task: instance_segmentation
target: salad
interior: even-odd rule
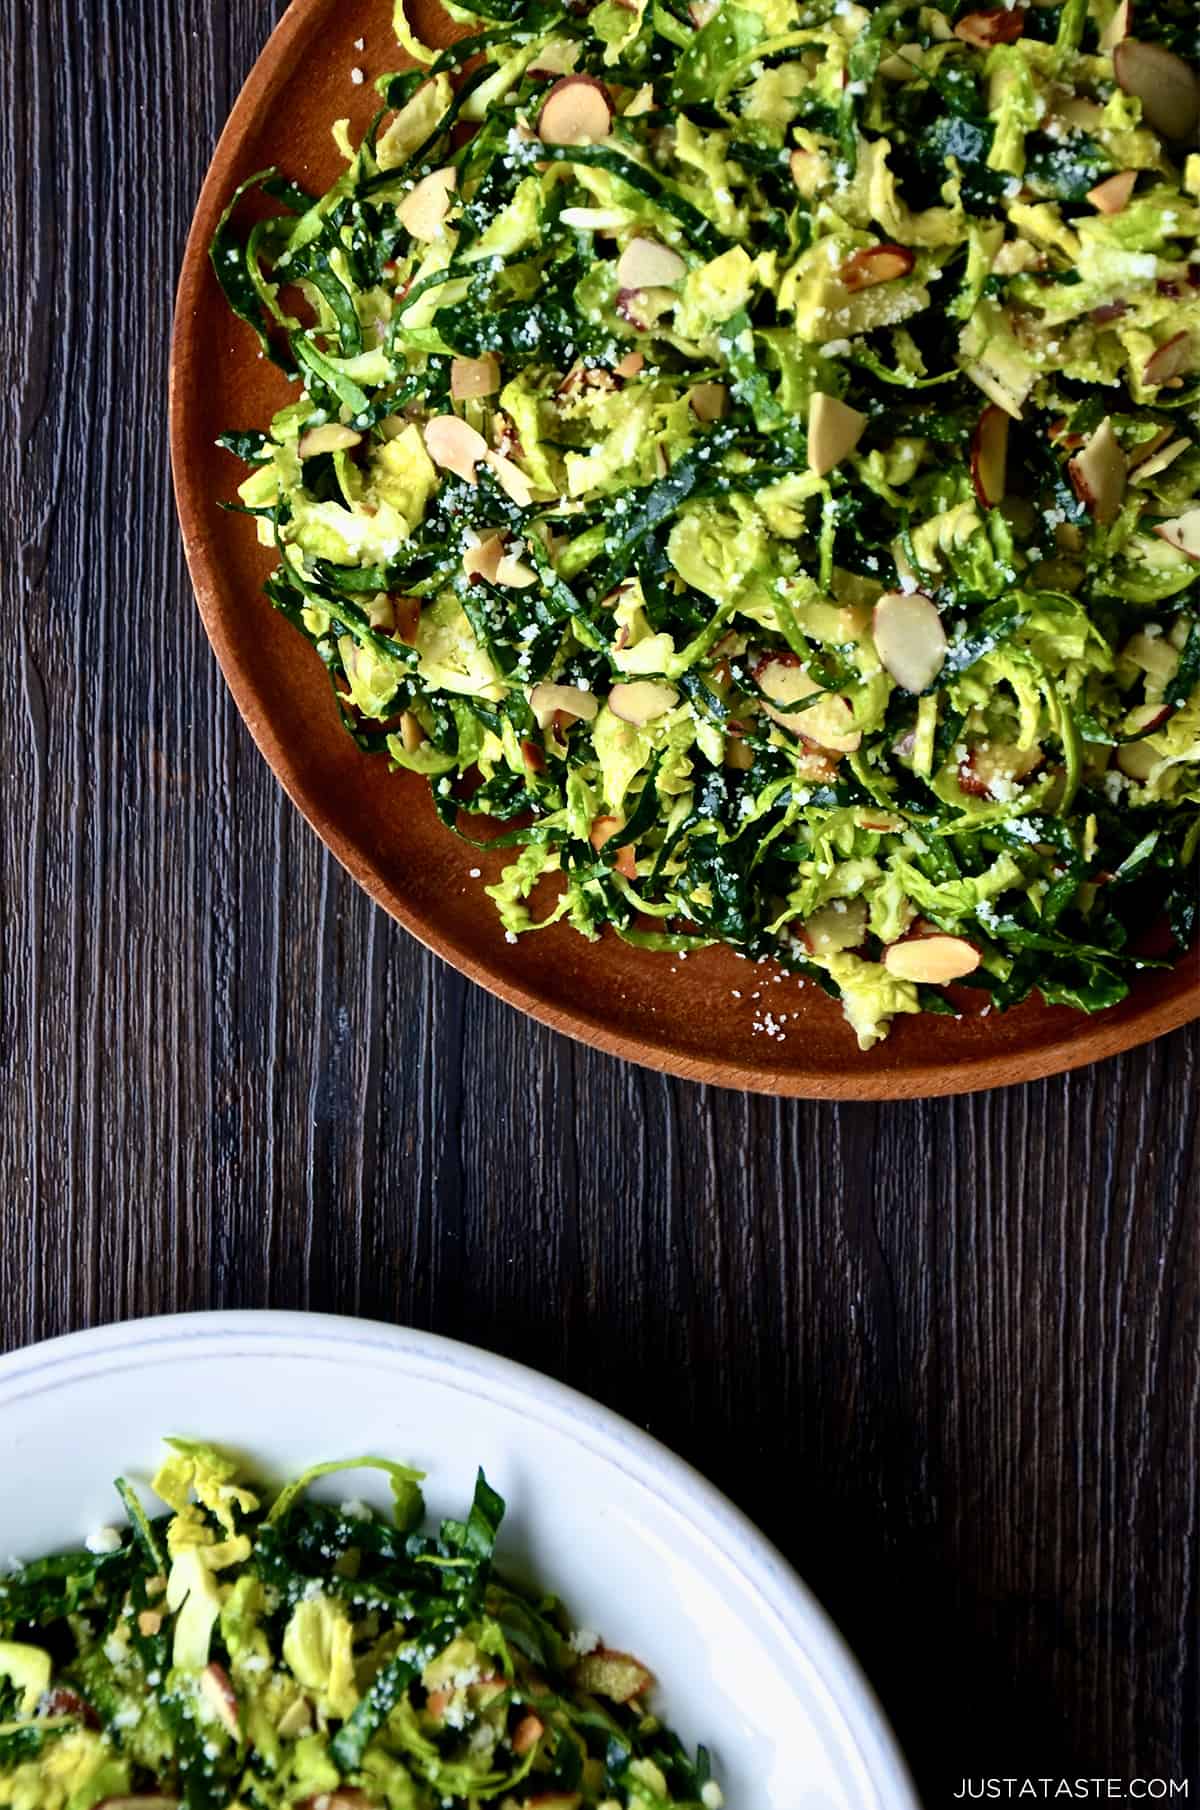
[[[211,247],[225,295],[298,388],[275,419],[222,437],[249,468],[238,499],[278,558],[267,592],[327,665],[343,721],[361,747],[426,778],[444,824],[508,860],[489,892],[510,940],[557,922],[680,955],[716,942],[812,979],[838,997],[863,1049],[884,1037],[895,1014],[1007,1007],[1030,994],[1092,1012],[1123,999],[1139,969],[1175,961],[1195,937],[1200,787],[1200,25],[1193,0],[1093,0],[939,8],[909,0],[454,0],[447,9],[466,35],[440,54],[420,43],[398,4],[395,30],[415,66],[379,81],[380,110],[361,144],[334,126],[347,168],[319,199],[271,169],[238,190]]]
[[[0,1578],[0,1806],[12,1810],[414,1810],[536,1806],[538,1810],[720,1810],[722,1799],[702,1748],[694,1761],[645,1706],[653,1677],[639,1661],[568,1629],[556,1598],[533,1598],[505,1583],[493,1568],[493,1548],[504,1505],[480,1472],[467,1520],[443,1522],[437,1535],[417,1531],[424,1511],[417,1472],[376,1457],[317,1465],[286,1486],[267,1508],[229,1460],[206,1446],[174,1440],[152,1488],[172,1512],[151,1518],[124,1480],[116,1484],[130,1517],[126,1530],[98,1529],[82,1551],[41,1559]],[[338,1507],[309,1499],[306,1488],[318,1476],[366,1465],[387,1473],[395,1502],[389,1519],[354,1498]]]

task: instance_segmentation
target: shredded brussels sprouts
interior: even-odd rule
[[[1200,180],[1197,15],[1189,0],[1121,7],[1107,0],[979,10],[801,0],[495,0],[451,12],[471,33],[441,55],[417,46],[398,6],[397,32],[420,66],[379,81],[382,111],[335,186],[314,202],[272,171],[252,180],[281,210],[244,230],[234,198],[212,248],[229,301],[301,387],[270,427],[225,438],[252,469],[238,494],[280,559],[268,592],[330,669],[345,724],[362,747],[428,777],[438,813],[457,833],[515,852],[490,894],[510,937],[564,918],[589,939],[608,927],[637,946],[684,952],[715,941],[813,978],[838,996],[864,1050],[906,1012],[1004,1008],[1030,993],[1091,1011],[1123,999],[1138,968],[1175,959],[1194,937],[1200,809]]]
[[[0,1579],[0,1805],[12,1810],[478,1810],[490,1803],[507,1810],[721,1810],[722,1797],[702,1748],[694,1760],[646,1707],[654,1680],[641,1661],[568,1629],[558,1599],[533,1597],[505,1583],[492,1564],[504,1504],[480,1472],[467,1520],[443,1522],[436,1535],[421,1532],[420,1472],[371,1456],[316,1466],[282,1490],[268,1508],[223,1454],[194,1442],[170,1441],[174,1451],[154,1480],[154,1491],[172,1512],[150,1518],[129,1485],[117,1483],[131,1524],[97,1530],[83,1550],[34,1561]],[[394,1514],[382,1517],[354,1496],[337,1506],[306,1495],[316,1477],[366,1467],[382,1470],[392,1485]]]

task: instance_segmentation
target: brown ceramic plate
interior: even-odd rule
[[[545,1023],[609,1052],[692,1079],[779,1094],[832,1098],[889,1098],[955,1093],[1035,1078],[1111,1055],[1200,1016],[1200,986],[1195,963],[1146,977],[1124,1005],[1093,1018],[1033,1001],[1005,1015],[899,1018],[887,1042],[863,1055],[834,1001],[716,948],[681,960],[631,949],[611,934],[591,945],[561,924],[509,945],[482,886],[498,874],[503,858],[479,854],[438,824],[424,780],[360,753],[342,729],[320,661],[261,595],[273,559],[258,546],[250,521],[218,510],[216,499],[232,497],[242,468],[213,444],[219,431],[262,425],[289,394],[285,379],[258,354],[253,334],[231,317],[209,269],[207,248],[220,213],[238,182],[273,163],[318,193],[343,167],[330,139],[330,122],[348,114],[355,134],[366,127],[377,103],[372,78],[401,62],[390,29],[391,0],[294,0],[254,69],[220,140],[195,216],[180,282],[171,369],[171,439],[176,491],[189,565],[205,625],[239,708],[264,755],[299,808],[353,876],[418,938],[473,979]],[[450,35],[432,0],[415,0],[410,15],[427,41],[446,43]],[[783,1037],[763,1029],[765,1011],[779,1021]]]

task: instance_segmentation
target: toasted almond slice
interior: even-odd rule
[[[533,487],[527,476],[515,462],[506,456],[489,450],[485,456],[485,462],[492,471],[501,487],[513,502],[520,508],[528,508],[533,501]]]
[[[494,582],[506,588],[525,589],[537,583],[537,572],[513,554],[505,553],[497,565]]]
[[[973,47],[987,50],[997,44],[1013,43],[1023,35],[1024,23],[1022,11],[1016,7],[978,11],[964,15],[953,27],[953,35]]]
[[[597,853],[625,826],[625,819],[619,816],[601,815],[593,820],[588,838]],[[636,857],[632,846],[627,844],[616,850],[613,862],[614,870],[630,881],[637,879]]]
[[[1131,9],[1130,0],[1120,0],[1108,24],[1099,37],[1099,48],[1102,54],[1111,55],[1116,47],[1128,34],[1131,21]]]
[[[827,693],[803,709],[795,708],[821,689],[792,653],[769,656],[756,667],[755,676],[764,696],[763,707],[771,718],[791,733],[820,748],[843,753],[855,752],[861,743],[861,732],[850,727],[854,709],[849,700],[841,694]]]
[[[407,753],[414,753],[426,740],[425,733],[416,715],[410,711],[405,711],[400,718],[399,732],[402,748]]]
[[[1003,500],[1006,490],[1007,452],[1010,416],[997,405],[992,404],[982,412],[972,440],[970,466],[973,487],[980,505],[985,508],[997,507]]]
[[[422,608],[422,599],[411,596],[399,596],[389,599],[393,608],[393,631],[397,639],[409,646],[415,646],[417,642]]]
[[[907,275],[912,269],[915,261],[913,253],[906,248],[896,245],[886,244],[865,248],[853,254],[842,266],[839,272],[839,279],[843,287],[851,293],[888,282]]]
[[[434,240],[439,237],[451,204],[451,197],[457,186],[457,172],[452,166],[434,171],[416,183],[397,207],[397,214],[400,222],[413,238],[425,242]]]
[[[809,470],[820,477],[832,470],[857,447],[867,424],[867,417],[835,397],[815,391],[810,399],[807,429],[807,457]]]
[[[674,708],[678,701],[678,693],[673,687],[650,679],[615,684],[608,695],[608,706],[613,715],[634,726],[641,727],[661,717]]]
[[[1173,713],[1172,707],[1161,701],[1144,703],[1135,707],[1128,712],[1121,725],[1121,733],[1128,736],[1144,736],[1152,733],[1167,721]]]
[[[888,946],[883,953],[883,964],[891,975],[920,984],[941,985],[975,972],[981,962],[980,952],[963,937],[939,933],[907,937]]]
[[[591,691],[572,686],[542,681],[534,685],[529,694],[530,707],[540,728],[546,729],[555,714],[560,712],[579,720],[592,721],[598,713],[599,701]]]
[[[651,237],[637,236],[632,239],[622,252],[616,266],[616,276],[619,287],[630,289],[642,289],[673,285],[686,275],[686,261],[672,248]]]
[[[556,81],[549,92],[538,117],[537,132],[543,143],[556,146],[568,146],[600,142],[610,135],[613,110],[608,92],[602,83],[589,75],[571,74]]]
[[[795,187],[804,198],[812,200],[829,176],[829,163],[823,154],[798,147],[792,150],[789,157],[789,170]]]
[[[868,908],[865,900],[857,898],[841,902],[842,910],[831,904],[819,909],[805,921],[799,935],[800,942],[810,953],[820,956],[858,947],[863,942],[867,928]]]
[[[538,1716],[531,1712],[522,1717],[513,1732],[511,1742],[513,1751],[519,1758],[534,1748],[545,1732],[545,1725]]]
[[[1200,561],[1200,506],[1185,512],[1178,517],[1155,524],[1154,533],[1195,561]]]
[[[965,761],[960,762],[957,771],[958,783],[963,791],[974,796],[998,797],[1013,786],[1023,783],[1043,763],[1044,755],[1040,746],[1022,748],[989,740],[986,747],[981,744],[972,747]]]
[[[1192,443],[1190,439],[1182,437],[1169,442],[1160,449],[1138,463],[1132,475],[1131,482],[1138,483],[1146,481],[1164,471],[1182,454],[1190,449]]]
[[[1116,173],[1097,184],[1087,192],[1086,198],[1101,214],[1114,215],[1123,211],[1131,198],[1137,179],[1137,171],[1125,170]]]
[[[721,419],[727,411],[729,399],[727,387],[713,381],[693,386],[687,393],[687,398],[693,413],[701,422],[709,422]]]
[[[297,455],[303,460],[325,453],[349,449],[361,443],[362,435],[351,428],[340,423],[331,422],[311,429],[301,436],[297,444]]]
[[[500,389],[501,373],[499,362],[494,354],[488,353],[478,358],[455,357],[452,361],[450,375],[450,394],[455,401],[491,395]]]
[[[487,454],[488,448],[483,436],[466,422],[454,415],[436,416],[426,422],[423,431],[426,448],[434,464],[453,473],[472,485],[476,483],[475,467]]]
[[[1200,118],[1200,82],[1190,64],[1163,46],[1125,37],[1113,49],[1114,74],[1121,89],[1141,100],[1144,120],[1166,138],[1180,142],[1190,139]]]
[[[639,375],[645,366],[645,356],[639,351],[631,351],[623,356],[613,367],[613,376],[626,381],[631,380]]]
[[[1157,347],[1147,360],[1142,373],[1143,382],[1150,387],[1160,387],[1190,372],[1193,366],[1191,335],[1185,328]]]
[[[469,546],[464,550],[462,564],[464,572],[469,579],[479,576],[495,584],[497,570],[505,554],[504,542],[500,535],[494,534],[473,546]]]
[[[220,1664],[213,1662],[205,1667],[199,1677],[199,1694],[210,1711],[236,1741],[240,1734],[238,1700],[228,1674]]]
[[[919,591],[892,591],[884,594],[875,604],[872,619],[872,634],[880,661],[895,683],[913,694],[924,692],[941,671],[945,659],[947,643],[940,617],[932,600]]]
[[[1127,462],[1109,417],[1105,417],[1079,453],[1068,462],[1068,472],[1077,495],[1098,523],[1105,524],[1112,521],[1119,511],[1126,487]]]

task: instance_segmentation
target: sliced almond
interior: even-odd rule
[[[981,959],[980,952],[966,939],[950,934],[938,934],[908,937],[888,946],[883,953],[883,964],[891,975],[919,984],[942,985],[970,974],[978,968]]]
[[[450,394],[455,401],[487,396],[495,393],[500,389],[501,373],[499,362],[494,354],[489,353],[479,358],[454,357],[450,372]]]
[[[867,932],[868,907],[865,900],[857,898],[841,902],[841,909],[833,904],[822,907],[806,920],[799,934],[799,940],[810,953],[821,956],[860,946]]]
[[[396,209],[400,222],[414,239],[425,242],[438,238],[451,205],[451,197],[457,187],[457,172],[452,166],[434,171],[416,183]]]
[[[494,534],[473,546],[469,546],[464,550],[462,564],[464,572],[469,579],[479,576],[495,584],[497,570],[505,553],[504,541],[500,536]]]
[[[800,195],[809,200],[813,199],[829,177],[829,163],[823,154],[796,147],[789,154],[789,170],[794,184]]]
[[[983,410],[972,440],[970,462],[971,477],[977,499],[983,508],[997,507],[1004,499],[1006,490],[1007,454],[1010,416],[998,406],[993,404]]]
[[[793,654],[777,654],[766,658],[755,668],[755,676],[764,696],[763,707],[771,718],[791,733],[818,747],[844,753],[854,752],[861,745],[861,732],[850,727],[854,709],[842,694],[826,693],[802,710],[795,707],[822,690]]]
[[[349,449],[362,443],[362,435],[351,428],[339,423],[329,423],[309,430],[297,441],[297,454],[302,461],[321,454]]]
[[[1118,513],[1125,492],[1128,468],[1126,458],[1114,431],[1110,417],[1105,417],[1079,453],[1068,462],[1067,470],[1077,495],[1098,523],[1110,523]]]
[[[1131,19],[1131,9],[1130,0],[1120,0],[1108,24],[1099,37],[1099,48],[1102,54],[1108,55],[1112,53],[1120,42],[1128,36]]]
[[[855,253],[842,266],[838,274],[842,286],[851,293],[888,282],[907,275],[913,268],[915,261],[913,253],[906,248],[895,245],[880,245],[865,248]]]
[[[945,661],[947,641],[940,617],[932,600],[919,591],[892,591],[884,594],[875,605],[872,620],[872,634],[880,661],[895,683],[913,694],[924,692],[939,674]]]
[[[401,744],[406,753],[412,754],[425,742],[426,738],[423,728],[414,713],[406,710],[401,716],[399,728]]]
[[[453,473],[472,485],[476,483],[476,465],[485,458],[489,449],[482,435],[456,415],[436,416],[426,422],[423,431],[426,448],[434,464]]]
[[[960,763],[957,771],[958,783],[963,791],[974,796],[998,797],[1012,786],[1022,783],[1043,763],[1044,755],[1040,747],[1023,748],[989,741],[986,746],[979,744],[971,749],[966,760]]]
[[[1121,725],[1121,733],[1128,736],[1141,737],[1152,733],[1166,722],[1173,714],[1172,707],[1160,701],[1135,706],[1126,716]]]
[[[613,367],[613,375],[625,381],[631,380],[639,375],[645,366],[645,355],[639,351],[631,351],[622,357]]]
[[[1150,387],[1159,387],[1172,382],[1192,370],[1193,362],[1191,335],[1185,328],[1157,347],[1147,360],[1142,373],[1143,383]]]
[[[525,589],[537,583],[537,572],[513,554],[505,553],[497,564],[495,578],[497,584],[506,588]]]
[[[490,450],[485,456],[485,462],[492,471],[501,487],[513,502],[520,508],[528,508],[533,501],[533,487],[527,476],[514,461],[499,453]]]
[[[1125,37],[1113,48],[1114,73],[1121,89],[1141,100],[1144,121],[1168,139],[1182,141],[1190,139],[1200,118],[1200,82],[1190,64],[1163,46]]]
[[[634,289],[669,286],[676,283],[686,275],[687,267],[685,260],[672,248],[653,238],[639,236],[632,239],[622,252],[616,266],[616,276],[619,287]]]
[[[727,411],[729,400],[728,390],[722,383],[708,382],[693,386],[687,393],[687,399],[693,412],[701,422],[711,422],[721,419]]]
[[[393,633],[404,645],[415,646],[417,642],[422,606],[422,601],[419,597],[399,596],[388,600],[392,603],[393,613]]]
[[[568,685],[540,682],[532,686],[529,696],[530,707],[540,728],[545,730],[558,712],[579,720],[592,721],[597,715],[599,703],[593,692]]]
[[[614,685],[608,696],[608,706],[613,715],[637,727],[642,727],[668,713],[678,703],[678,693],[672,686],[649,680],[639,680]]]
[[[238,1699],[228,1675],[222,1666],[214,1662],[206,1666],[200,1674],[198,1689],[201,1697],[211,1712],[235,1740],[239,1739],[240,1732]]]
[[[818,476],[823,476],[836,467],[857,445],[867,425],[867,417],[835,397],[815,391],[810,399],[807,432],[807,457],[809,470]]]
[[[596,79],[587,75],[569,74],[556,81],[548,93],[538,118],[537,129],[539,138],[547,145],[570,146],[598,142],[610,136],[613,110],[607,89]]]
[[[511,1739],[512,1750],[519,1758],[535,1747],[545,1732],[545,1725],[538,1716],[531,1712],[522,1717],[513,1732]]]
[[[1013,43],[1023,35],[1024,22],[1021,10],[1015,7],[1010,10],[1005,8],[984,10],[966,14],[953,27],[954,36],[974,47],[987,50],[997,44]]]
[[[1189,510],[1178,517],[1155,524],[1154,533],[1193,560],[1200,561],[1200,506]]]
[[[591,845],[597,853],[625,826],[625,819],[619,816],[603,815],[593,819],[589,835]],[[614,870],[630,881],[637,879],[636,858],[632,845],[624,845],[616,851],[613,864]]]
[[[1185,436],[1168,442],[1149,456],[1138,462],[1132,478],[1133,483],[1140,483],[1158,475],[1165,470],[1182,454],[1190,449],[1192,442]]]
[[[1100,182],[1087,192],[1086,198],[1101,214],[1114,215],[1123,211],[1131,198],[1137,179],[1137,172],[1133,170],[1120,171]]]
[[[540,745],[530,739],[523,739],[520,744],[523,761],[528,771],[535,774],[543,773],[546,768],[545,752]]]

